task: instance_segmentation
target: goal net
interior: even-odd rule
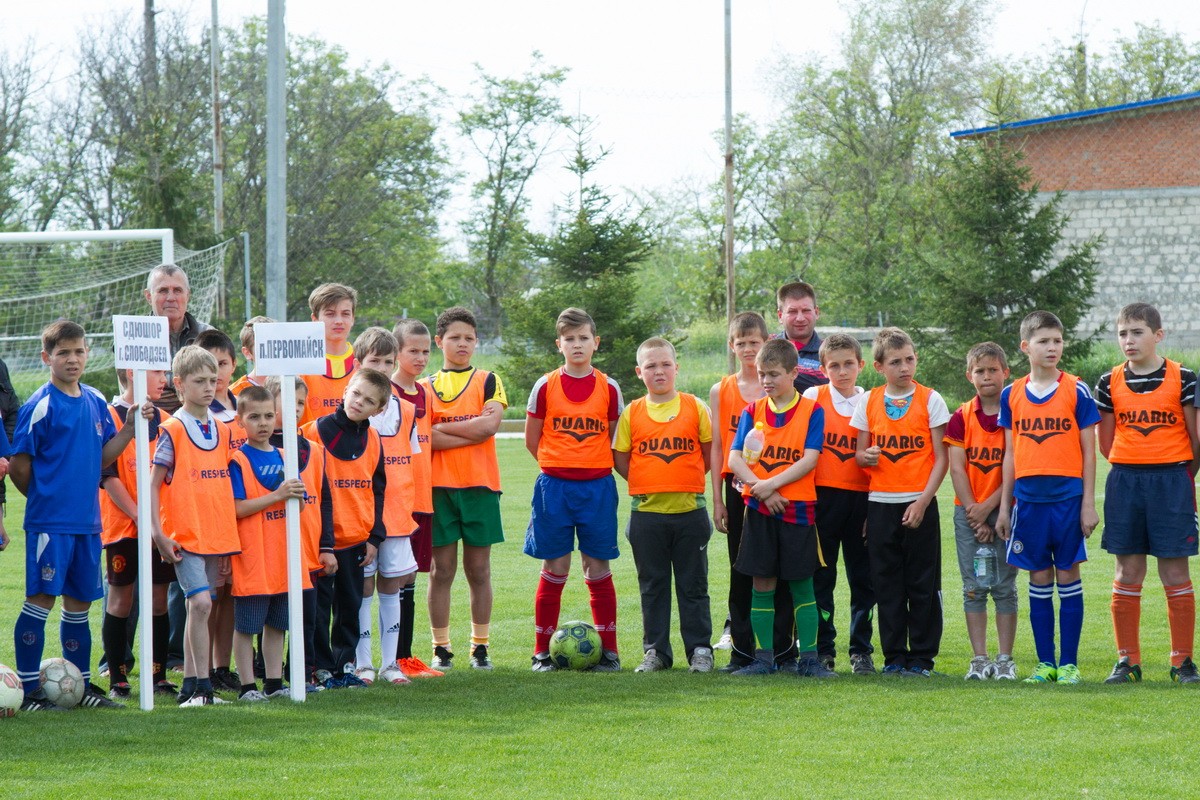
[[[88,373],[113,367],[112,315],[147,315],[153,313],[143,294],[149,272],[161,263],[175,263],[188,273],[191,294],[188,311],[201,321],[208,322],[213,310],[229,240],[203,251],[193,251],[175,244],[171,230],[143,230],[42,233],[0,233],[0,357],[6,362],[19,394],[25,396],[48,378],[40,357],[42,328],[56,319],[67,318],[84,326],[91,350],[87,367]]]

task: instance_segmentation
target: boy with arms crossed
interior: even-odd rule
[[[1117,317],[1117,337],[1127,361],[1100,378],[1095,397],[1100,414],[1099,448],[1113,466],[1107,478],[1102,547],[1117,558],[1111,608],[1118,660],[1105,683],[1139,682],[1142,676],[1139,634],[1142,587],[1147,567],[1147,555],[1155,556],[1166,597],[1171,644],[1170,677],[1181,683],[1200,683],[1194,660],[1195,598],[1187,559],[1197,554],[1197,527],[1194,479],[1200,447],[1197,440],[1195,410],[1196,376],[1193,371],[1156,353],[1164,334],[1160,312],[1147,303],[1125,305]]]
[[[1002,391],[999,423],[1005,430],[1003,485],[996,530],[1007,542],[1007,562],[1030,573],[1030,617],[1039,664],[1025,682],[1075,684],[1083,682],[1076,661],[1083,620],[1083,597],[1079,564],[1087,559],[1084,541],[1098,524],[1094,495],[1095,463],[1095,427],[1101,417],[1085,383],[1057,368],[1063,349],[1063,325],[1051,312],[1034,311],[1021,322],[1021,348],[1030,361],[1030,373]],[[1061,654],[1056,662],[1053,592],[1057,581],[1060,604]]]
[[[593,622],[602,640],[603,654],[594,671],[619,671],[616,629],[616,594],[609,562],[619,555],[616,536],[617,492],[612,472],[614,423],[621,413],[622,398],[616,382],[592,366],[591,360],[600,343],[592,318],[582,309],[568,308],[558,316],[556,346],[565,358],[564,366],[542,377],[532,388],[527,407],[526,446],[542,468],[535,483],[524,553],[544,561],[535,598],[535,638],[532,668],[535,672],[552,671],[548,643],[556,628],[575,539],[578,535],[585,584],[590,594]]]

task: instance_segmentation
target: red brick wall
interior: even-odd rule
[[[1022,147],[1035,181],[1043,191],[1133,189],[1200,186],[1200,103],[1189,101],[1174,105],[1137,111],[1111,113],[1092,118],[1038,126],[1010,132],[1005,136],[1008,142]]]

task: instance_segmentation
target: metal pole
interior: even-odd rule
[[[285,14],[285,0],[268,0],[267,122],[267,187],[266,252],[266,315],[278,321],[287,321],[287,285],[286,154],[286,77],[287,59],[284,18]]]
[[[245,319],[249,320],[252,316],[251,279],[250,256],[250,240],[248,232],[242,232],[243,258],[244,293],[245,303]]]
[[[212,102],[213,187],[213,229],[217,240],[222,237],[224,225],[223,178],[223,142],[220,94],[220,61],[218,7],[218,0],[212,0],[212,16],[210,36],[210,55]],[[224,265],[218,275],[217,306],[219,316],[224,317],[226,309],[225,275]]]
[[[735,312],[734,233],[734,204],[732,114],[732,65],[731,0],[724,1],[725,22],[725,38],[724,42],[725,64],[725,149],[724,168],[725,190],[725,235],[723,250],[723,259],[725,267],[726,289],[727,323],[732,323]],[[728,353],[727,365],[729,373],[735,372],[736,364],[734,354],[731,349]]]

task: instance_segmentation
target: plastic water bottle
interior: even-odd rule
[[[758,463],[764,444],[764,423],[757,422],[754,429],[748,433],[744,441],[742,455],[745,462],[748,466]]]
[[[997,577],[997,563],[995,551],[990,545],[980,545],[975,552],[973,560],[973,568],[976,581],[980,588],[989,588],[993,586]]]

